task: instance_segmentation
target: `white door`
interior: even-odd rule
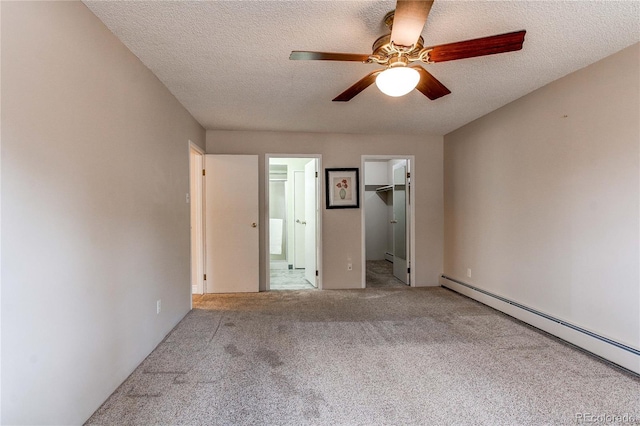
[[[316,273],[317,267],[316,239],[317,235],[316,231],[317,215],[317,187],[316,166],[317,160],[315,158],[305,165],[305,250],[305,279],[310,282],[313,286],[317,287],[317,277]]]
[[[406,162],[403,164],[398,164],[393,167],[393,221],[393,252],[394,256],[393,269],[394,276],[406,284],[410,284],[409,277],[409,240],[408,213],[409,209],[408,202],[409,201],[408,192],[409,188],[407,176],[407,167]]]
[[[205,185],[206,273],[205,293],[259,292],[259,284],[258,169],[258,155],[205,155]]]
[[[294,259],[293,264],[295,269],[300,269],[305,267],[305,253],[306,249],[305,244],[306,221],[305,214],[305,172],[301,171],[295,171],[294,173]]]
[[[204,155],[193,148],[190,148],[190,190],[189,199],[191,215],[191,273],[192,293],[197,294],[202,294],[204,285],[204,243],[203,220],[203,178],[202,171],[204,168]]]

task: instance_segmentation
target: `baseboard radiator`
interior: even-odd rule
[[[640,375],[640,350],[592,332],[580,327],[503,297],[442,274],[439,285],[471,298],[544,331],[622,367],[627,370]]]

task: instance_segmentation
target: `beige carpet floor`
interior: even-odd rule
[[[344,291],[298,291],[198,297],[192,310],[89,420],[86,424],[125,425],[552,425],[577,425],[578,416],[629,416],[640,424],[640,379],[573,347],[480,304],[443,288],[403,288]]]

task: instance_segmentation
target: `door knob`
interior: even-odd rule
[[[393,223],[398,223],[398,221],[396,220],[391,220],[390,223],[395,224]]]
[[[250,225],[254,228],[258,227],[257,226],[257,223],[254,222]]]

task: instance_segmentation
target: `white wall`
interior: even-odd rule
[[[79,424],[85,421],[190,309],[189,207],[184,198],[189,189],[188,139],[204,147],[204,130],[144,65],[114,37],[81,2],[2,2],[2,159],[2,385],[2,424]],[[156,315],[156,299],[162,299],[162,314]]]
[[[391,196],[391,192],[377,193],[375,190],[365,191],[364,198],[365,209],[366,255],[366,260],[383,260],[387,251],[392,252],[387,248],[390,242],[389,233],[391,226],[389,222],[389,213],[388,204],[392,203]],[[365,186],[381,186],[390,185],[391,181],[388,174],[388,161],[365,161]]]
[[[502,296],[635,348],[640,348],[640,276],[639,272],[640,124],[640,45],[636,44],[614,55],[567,76],[445,136],[445,249],[444,272],[449,276]],[[466,276],[467,267],[472,269],[472,278]]]
[[[389,160],[372,160],[365,162],[365,185],[371,185],[382,186],[391,184],[388,172],[388,168]]]
[[[442,271],[443,223],[442,178],[442,136],[407,136],[365,135],[233,131],[218,131],[208,130],[207,135],[207,154],[260,154],[260,217],[264,217],[264,153],[279,154],[321,154],[324,168],[351,167],[360,167],[362,155],[415,155],[416,161],[415,177],[416,185],[415,201],[416,215],[416,286],[435,286]],[[362,280],[361,213],[359,209],[326,209],[323,183],[322,207],[323,269],[323,289],[361,288]],[[262,231],[260,237],[260,288],[265,289],[265,237]],[[352,258],[353,270],[347,271],[347,258]],[[324,170],[319,174],[324,178]]]
[[[387,194],[390,203],[391,201],[391,191],[381,194],[374,191],[366,191],[364,195],[365,212],[366,252],[366,260],[384,260],[386,251],[393,252],[388,249],[389,241],[389,231],[391,228],[389,221],[387,201]]]

